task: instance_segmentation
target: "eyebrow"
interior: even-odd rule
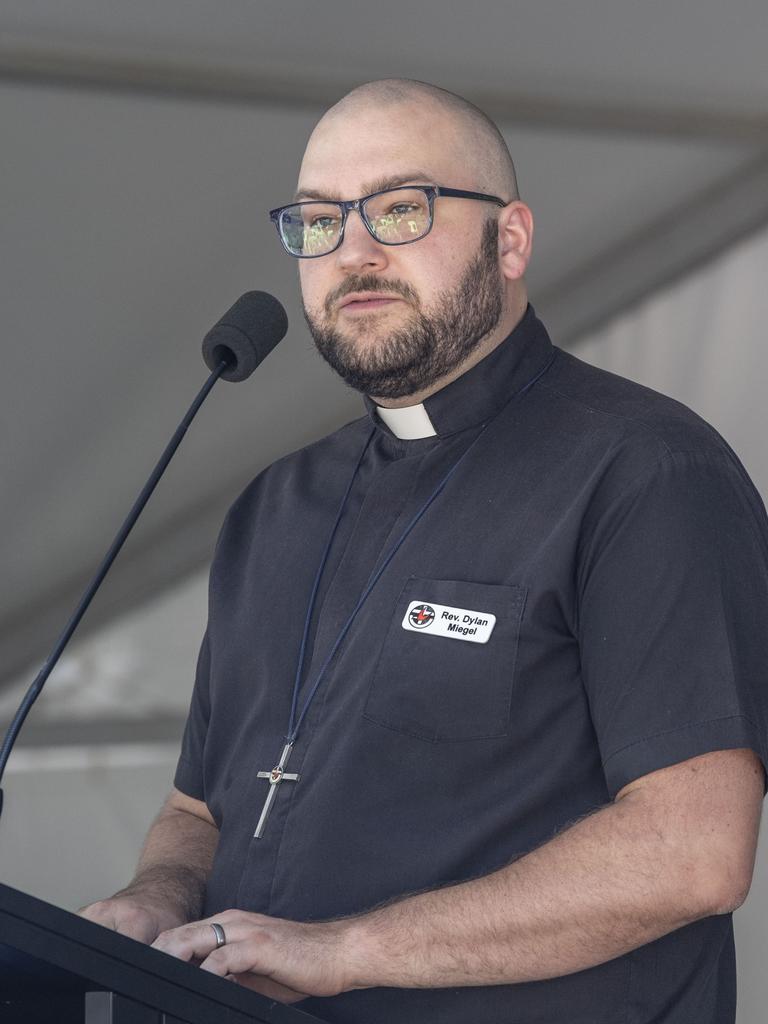
[[[419,183],[430,184],[434,183],[434,176],[419,170],[402,174],[382,177],[364,184],[362,188],[362,195],[367,195],[403,185]],[[294,201],[299,202],[303,200],[317,200],[338,201],[338,197],[322,190],[317,190],[309,188],[301,188],[295,193]]]

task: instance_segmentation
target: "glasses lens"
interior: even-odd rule
[[[319,256],[332,250],[337,245],[342,219],[342,209],[337,203],[309,202],[294,205],[285,209],[281,212],[279,225],[281,236],[286,247],[294,256]]]
[[[370,197],[364,204],[364,213],[373,233],[379,241],[389,244],[401,244],[419,239],[429,231],[431,222],[429,202],[425,192],[417,188],[399,188]]]

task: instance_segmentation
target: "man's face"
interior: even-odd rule
[[[433,230],[419,241],[401,246],[386,246],[371,237],[355,211],[348,215],[343,244],[327,256],[298,261],[306,320],[320,353],[350,386],[375,397],[397,399],[424,390],[462,363],[482,339],[497,327],[503,308],[503,285],[499,265],[495,207],[465,199],[436,199]],[[461,165],[466,155],[449,117],[441,112],[406,104],[381,110],[360,110],[326,119],[311,138],[300,172],[299,190],[338,199],[352,199],[393,185],[435,183],[477,191],[478,183]]]

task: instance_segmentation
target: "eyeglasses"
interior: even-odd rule
[[[330,254],[342,244],[348,212],[353,210],[357,211],[371,236],[384,245],[401,245],[416,241],[427,235],[432,228],[434,216],[434,201],[438,196],[490,202],[502,207],[508,204],[501,198],[487,194],[432,185],[417,186],[403,186],[373,193],[355,200],[339,201],[312,201],[297,203],[271,210],[269,215],[276,227],[282,244],[287,253],[298,258],[314,258]]]

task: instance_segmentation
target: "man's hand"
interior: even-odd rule
[[[81,909],[78,913],[85,918],[141,942],[149,944],[163,931],[183,923],[183,919],[179,914],[175,915],[167,909],[162,910],[150,899],[116,893],[114,897],[99,901]]]
[[[320,923],[300,923],[237,910],[228,910],[207,919],[164,932],[153,943],[154,947],[181,959],[199,963],[203,969],[219,976],[229,978],[270,998],[285,1002],[293,1002],[308,996],[333,996],[351,987],[350,958],[346,948],[347,924],[343,921]],[[212,922],[219,924],[225,931],[226,944],[217,949]]]

